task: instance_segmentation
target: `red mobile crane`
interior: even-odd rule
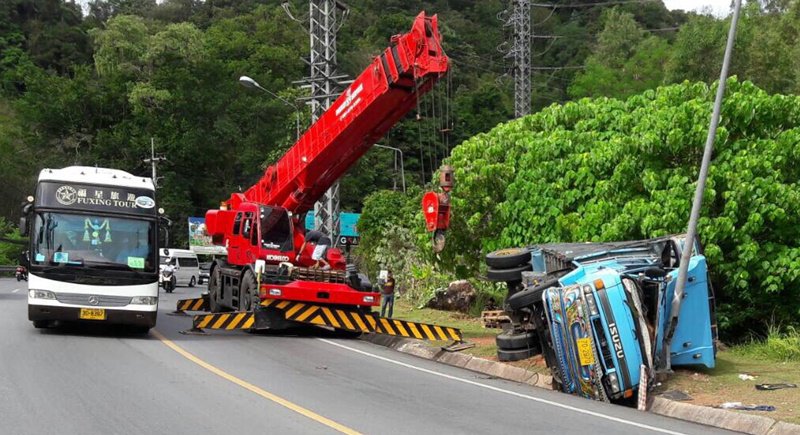
[[[332,267],[331,272],[310,268],[313,245],[298,253],[304,239],[303,216],[332,184],[346,172],[363,154],[416,105],[418,101],[448,69],[448,60],[442,48],[436,15],[426,16],[423,11],[415,18],[411,32],[391,37],[391,43],[358,77],[322,116],[299,139],[278,162],[268,168],[258,182],[243,193],[235,193],[217,209],[206,212],[207,231],[214,243],[228,248],[227,260],[216,260],[210,270],[208,304],[211,311],[252,311],[262,301],[270,299],[356,307],[378,306],[380,295],[374,292],[366,277],[347,267],[341,251],[329,248],[327,258]],[[257,260],[264,260],[264,272],[255,270]]]

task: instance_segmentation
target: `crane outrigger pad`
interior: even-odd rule
[[[462,341],[462,335],[459,329],[434,325],[380,317],[372,313],[365,313],[355,309],[344,309],[284,300],[265,299],[261,303],[261,307],[272,307],[283,310],[286,320],[330,327],[337,329],[367,333],[374,333],[427,340],[454,341],[458,342]]]
[[[229,330],[258,328],[262,325],[268,325],[269,321],[264,321],[270,312],[280,312],[285,320],[295,322],[355,332],[374,333],[425,340],[462,342],[462,334],[460,329],[429,324],[380,317],[372,313],[364,313],[355,308],[346,309],[294,301],[267,299],[262,301],[259,308],[250,312],[236,312],[194,315],[192,331],[198,332],[203,329],[222,329]]]
[[[187,299],[182,299],[177,301],[176,311],[168,314],[175,315],[185,315],[185,311],[209,311],[208,294],[199,298]]]

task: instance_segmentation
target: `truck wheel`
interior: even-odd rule
[[[196,283],[196,280],[194,276],[192,276],[189,283],[189,287],[195,287]]]
[[[248,269],[244,274],[241,283],[239,295],[239,311],[252,311],[258,304],[258,291],[256,279],[252,271]]]
[[[535,286],[516,293],[508,298],[506,302],[511,310],[515,311],[542,301],[543,292],[548,288],[558,285],[558,279],[554,278]]]
[[[517,361],[535,356],[539,353],[538,348],[532,348],[528,349],[505,350],[503,349],[498,349],[497,352],[498,360],[503,362],[512,361]]]
[[[538,341],[538,337],[535,331],[519,332],[508,331],[500,334],[496,337],[496,344],[499,349],[508,350],[535,348],[539,348]]]
[[[486,255],[485,259],[486,263],[490,268],[503,269],[513,268],[523,264],[529,262],[531,258],[531,252],[525,248],[508,248],[492,252]]]
[[[219,303],[220,294],[221,286],[221,273],[219,267],[215,267],[212,272],[209,279],[208,289],[209,297],[208,296],[209,304],[209,310],[213,313],[217,313],[221,311],[221,307]]]
[[[499,269],[489,268],[487,272],[487,278],[491,281],[497,282],[522,281],[522,272],[528,271],[532,271],[532,266],[528,264],[526,265],[518,266],[513,268],[505,269]]]

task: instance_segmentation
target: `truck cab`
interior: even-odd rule
[[[509,296],[506,305],[517,325],[536,330],[544,357],[558,387],[565,392],[604,401],[620,401],[635,397],[643,374],[649,378],[665,367],[668,357],[672,365],[699,365],[713,369],[715,362],[714,298],[708,279],[706,260],[697,246],[693,247],[684,299],[677,320],[677,326],[672,340],[667,340],[667,328],[672,320],[671,305],[678,274],[678,263],[685,241],[682,235],[631,242],[574,244],[552,244],[531,246],[530,272],[524,273],[523,288]]]

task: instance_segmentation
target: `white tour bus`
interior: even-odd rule
[[[36,328],[48,327],[55,321],[79,321],[129,325],[144,333],[156,324],[158,297],[158,235],[159,215],[156,207],[154,186],[150,178],[138,177],[121,170],[74,166],[61,169],[45,169],[40,172],[35,194],[24,207],[19,228],[31,238],[28,256],[29,268],[28,316]]]

